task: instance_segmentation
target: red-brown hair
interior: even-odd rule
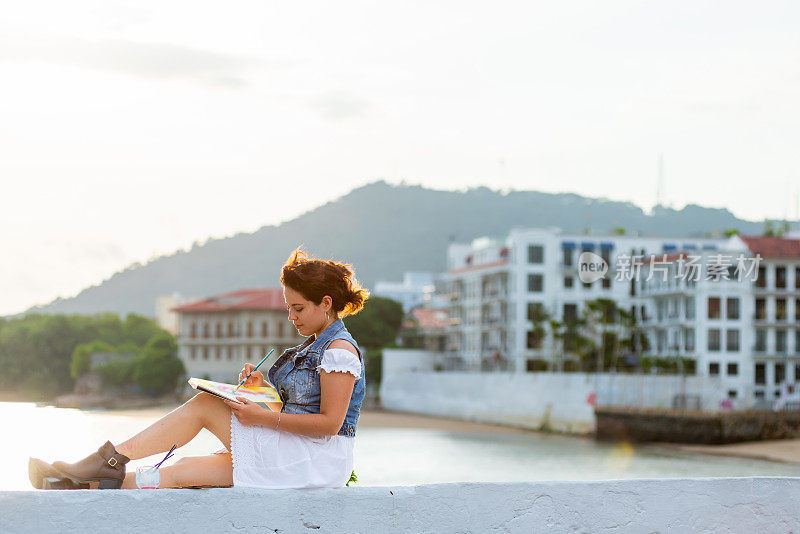
[[[319,305],[326,294],[332,298],[332,308],[339,318],[355,314],[361,310],[369,296],[369,291],[361,286],[355,278],[350,264],[346,264],[332,260],[324,260],[310,257],[299,247],[291,253],[281,270],[280,281],[283,286],[288,287],[300,293],[307,299]]]

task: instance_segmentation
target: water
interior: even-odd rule
[[[641,478],[774,475],[783,476],[800,476],[800,465],[685,453],[664,448],[596,443],[592,439],[531,433],[496,433],[454,432],[425,429],[393,428],[372,428],[359,426],[355,444],[355,466],[359,486],[398,485],[468,481],[500,482],[505,481],[582,480]],[[27,472],[27,457],[34,456],[50,461],[58,459],[74,462],[95,450],[107,440],[118,443],[153,422],[168,410],[158,409],[118,412],[86,411],[36,406],[30,403],[0,403],[0,419],[5,425],[6,435],[0,448],[0,490],[31,490]],[[177,450],[167,465],[185,456],[209,454],[222,448],[220,441],[204,430],[191,443]],[[131,462],[128,466],[129,472],[137,467],[156,463],[163,458],[162,454]]]

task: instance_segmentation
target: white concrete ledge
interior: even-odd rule
[[[362,533],[369,534],[426,532],[445,533],[555,533],[559,532],[582,533],[692,533],[797,532],[800,522],[800,478],[778,477],[649,479],[589,482],[465,483],[388,487],[358,487],[311,490],[259,490],[244,488],[193,490],[141,490],[0,492],[0,532],[18,533],[67,532],[103,533],[108,532],[187,532]]]

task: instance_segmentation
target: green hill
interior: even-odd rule
[[[504,236],[514,226],[559,226],[566,231],[583,232],[588,227],[594,233],[609,233],[614,227],[623,227],[630,233],[671,236],[702,235],[716,229],[736,228],[743,233],[760,234],[763,224],[740,220],[727,210],[689,205],[680,211],[660,207],[650,216],[632,203],[586,198],[576,194],[555,194],[526,191],[501,192],[482,187],[460,192],[432,190],[420,186],[392,185],[379,181],[355,189],[346,195],[276,226],[266,226],[253,233],[212,240],[187,252],[180,251],[142,265],[131,266],[98,285],[87,288],[73,298],[57,300],[26,312],[86,314],[107,311],[153,316],[156,297],[177,291],[184,295],[206,296],[239,288],[277,286],[280,267],[292,249],[301,244],[314,255],[345,260],[355,265],[358,278],[370,287],[377,280],[399,280],[406,270],[444,270],[446,262],[446,248],[450,240],[467,241],[480,236]]]

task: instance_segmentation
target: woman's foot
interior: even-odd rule
[[[125,475],[125,464],[131,461],[128,457],[118,453],[110,441],[99,447],[98,451],[77,462],[70,464],[56,461],[52,465],[53,469],[58,473],[59,477],[68,479],[75,484],[88,484],[92,482],[99,482],[98,489],[119,489],[122,485]]]
[[[29,478],[32,485],[37,489],[89,489],[89,484],[76,484],[69,479],[64,477],[49,464],[37,458],[29,458]]]

